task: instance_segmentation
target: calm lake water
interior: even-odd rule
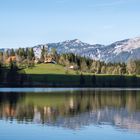
[[[51,140],[91,140],[138,140],[140,139],[140,89],[133,90],[117,89],[77,89],[49,89],[27,88],[22,89],[18,88],[10,89],[4,88],[0,90],[0,140],[42,140],[46,139]]]

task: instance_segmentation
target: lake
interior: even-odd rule
[[[140,89],[92,89],[66,88],[68,89],[62,88],[1,88],[0,91],[0,140],[41,140],[45,139],[52,140],[87,140],[85,139],[91,140],[95,139],[96,140],[140,140]]]

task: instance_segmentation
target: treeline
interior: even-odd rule
[[[140,60],[131,60],[126,63],[106,63],[102,61],[98,60],[93,60],[89,58],[79,56],[72,53],[67,53],[69,54],[61,54],[59,57],[59,61],[58,59],[59,64],[63,65],[67,67],[72,66],[70,65],[74,66],[75,71],[76,70],[80,70],[81,72],[85,72],[89,73],[98,74],[119,75],[123,75],[127,74],[132,75],[139,75],[140,73]]]
[[[16,67],[24,68],[26,67],[30,67],[34,66],[34,60],[35,58],[33,48],[21,48],[17,49],[8,49],[8,50],[4,52],[0,52],[0,64],[5,67],[8,67],[12,65],[16,65]]]
[[[66,67],[68,71],[71,68],[78,72],[83,72],[96,74],[121,75],[129,74],[130,75],[139,75],[140,73],[140,60],[131,60],[126,63],[107,63],[97,60],[93,60],[89,58],[83,57],[72,53],[58,54],[56,50],[53,47],[50,52],[47,48],[43,47],[41,49],[41,52],[42,50],[40,58],[36,58],[34,52],[33,48],[27,48],[11,49],[4,52],[0,52],[0,67],[7,66],[11,68],[13,68],[16,64],[16,67],[21,68],[23,69],[28,67],[29,68],[34,66],[36,62],[37,63],[44,63],[46,57],[49,55],[55,59],[56,63],[57,63]]]

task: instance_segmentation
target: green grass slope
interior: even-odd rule
[[[26,74],[28,83],[31,83],[31,86],[41,86],[50,87],[48,86],[55,87],[140,87],[140,77],[136,76],[118,75],[94,75],[90,73],[82,73],[83,75],[81,76],[80,72],[77,73],[76,71],[69,69],[70,70],[66,70],[66,68],[60,65],[56,64],[39,64],[32,68],[30,68],[24,69],[24,73]]]
[[[71,74],[72,74],[72,75],[77,73],[73,70],[68,70],[67,72],[66,68],[60,65],[56,64],[37,64],[39,65],[34,66],[36,67],[30,68],[25,69],[25,73],[28,74],[67,74],[65,73]]]

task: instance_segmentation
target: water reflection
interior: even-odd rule
[[[11,120],[11,121],[16,119],[17,122],[24,123],[37,123],[45,125],[65,127],[71,129],[79,129],[85,126],[94,125],[109,124],[120,129],[125,129],[140,132],[140,91],[89,91],[81,91],[69,92],[55,93],[57,92],[51,93],[16,93],[0,93],[0,118],[3,120]]]

